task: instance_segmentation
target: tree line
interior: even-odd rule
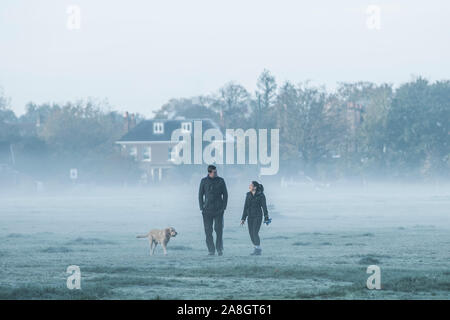
[[[307,82],[297,84],[287,81],[279,85],[274,76],[265,69],[258,78],[255,92],[250,92],[243,86],[234,82],[227,83],[214,94],[192,98],[172,99],[155,112],[155,118],[169,118],[178,117],[197,118],[206,117],[214,119],[222,128],[280,128],[280,175],[306,175],[314,179],[325,180],[353,177],[363,178],[390,177],[397,179],[426,179],[449,178],[450,169],[450,80],[431,82],[421,77],[414,79],[395,88],[391,83],[376,84],[371,82],[339,83],[336,90],[328,90],[322,86],[314,86]]]
[[[450,171],[450,80],[432,82],[420,77],[395,87],[388,83],[376,84],[371,82],[339,83],[336,89],[332,90],[305,82],[296,84],[289,81],[279,84],[269,70],[264,70],[257,79],[255,92],[251,92],[237,82],[229,82],[212,94],[186,98],[172,99],[154,112],[154,118],[161,119],[180,118],[209,118],[217,122],[221,128],[280,128],[280,176],[305,176],[324,181],[353,178],[369,179],[378,177],[398,179],[414,179],[425,180],[448,179]],[[9,107],[9,100],[0,91],[0,142],[13,144],[17,156],[14,164],[16,168],[36,178],[57,177],[62,180],[67,179],[67,167],[81,167],[87,180],[116,181],[137,180],[140,174],[138,166],[129,159],[123,158],[114,142],[124,133],[124,120],[122,114],[112,109],[107,102],[93,100],[70,102],[63,104],[27,104],[25,113],[18,117]],[[142,120],[144,116],[136,115],[137,121]]]

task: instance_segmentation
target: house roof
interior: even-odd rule
[[[174,130],[181,128],[181,124],[186,122],[190,122],[193,130],[194,126],[194,121],[202,121],[202,128],[203,132],[206,130],[214,128],[220,130],[219,126],[213,121],[209,119],[199,119],[163,120],[155,119],[153,120],[145,120],[140,122],[137,126],[132,129],[118,140],[117,142],[138,141],[171,141],[171,135]],[[154,122],[160,122],[164,124],[164,132],[160,134],[154,133],[153,126]]]

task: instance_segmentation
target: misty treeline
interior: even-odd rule
[[[26,113],[18,117],[4,105],[6,101],[4,97],[3,105],[0,109],[0,163],[7,163],[20,174],[20,179],[57,183],[70,183],[70,169],[76,168],[78,172],[78,182],[85,183],[119,183],[138,181],[140,174],[138,166],[130,159],[122,157],[114,142],[125,133],[123,114],[111,110],[107,102],[93,100],[70,102],[61,105],[57,104],[45,104],[37,105],[29,102],[26,107]],[[14,156],[11,161],[11,152]],[[9,149],[4,146],[11,145]],[[3,144],[3,153],[1,149]]]
[[[278,85],[275,77],[265,69],[258,78],[255,92],[250,92],[240,84],[232,82],[225,85],[214,94],[192,98],[171,100],[155,113],[156,118],[186,117],[191,118],[209,117],[213,119],[223,128],[280,128],[280,175],[287,177],[303,175],[324,181],[345,178],[360,178],[389,177],[397,179],[424,179],[449,178],[450,169],[450,81],[440,81],[432,83],[423,78],[417,78],[394,89],[393,85],[385,83],[378,85],[370,82],[340,83],[334,92],[306,83],[295,84],[289,81]]]
[[[154,117],[159,119],[178,118],[210,118],[217,122],[223,129],[280,128],[280,171],[278,176],[300,178],[306,176],[318,181],[332,181],[350,179],[390,178],[396,180],[431,180],[448,179],[450,171],[450,81],[439,81],[432,83],[423,78],[414,79],[397,87],[387,83],[377,84],[369,82],[340,83],[334,91],[307,82],[298,84],[287,82],[279,84],[269,71],[264,70],[258,78],[255,91],[251,92],[237,82],[227,83],[215,93],[197,97],[173,99],[154,112]],[[18,117],[8,108],[9,102],[4,94],[0,94],[0,145],[12,144],[14,153],[14,168],[26,175],[43,181],[51,180],[68,181],[69,168],[79,168],[81,181],[98,183],[113,182],[137,181],[140,174],[138,165],[131,160],[123,157],[114,142],[125,133],[123,114],[113,110],[107,102],[94,100],[70,102],[63,104],[27,104],[25,114]],[[135,115],[138,122],[144,117]]]

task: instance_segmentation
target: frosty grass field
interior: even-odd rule
[[[197,202],[197,186],[170,189],[123,190],[69,193],[57,196],[43,195],[31,197],[0,196],[0,299],[355,299],[450,299],[450,188],[408,188],[400,186],[346,189],[303,190],[299,189],[290,191],[273,186],[265,187],[273,223],[269,227],[263,226],[261,232],[263,256],[250,258],[251,247],[247,228],[238,226],[246,189],[230,188],[230,201],[226,212],[224,236],[225,251],[223,257],[207,257],[201,216]],[[161,228],[174,226],[179,234],[168,244],[168,256],[163,256],[161,248],[157,248],[155,256],[150,257],[148,240],[135,237],[153,228]],[[382,290],[368,290],[366,268],[373,264],[380,266]],[[68,265],[78,265],[81,270],[81,290],[69,290],[66,286]]]

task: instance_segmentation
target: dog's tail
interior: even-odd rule
[[[136,238],[147,238],[148,237],[150,233],[148,233],[144,235],[137,235]]]

